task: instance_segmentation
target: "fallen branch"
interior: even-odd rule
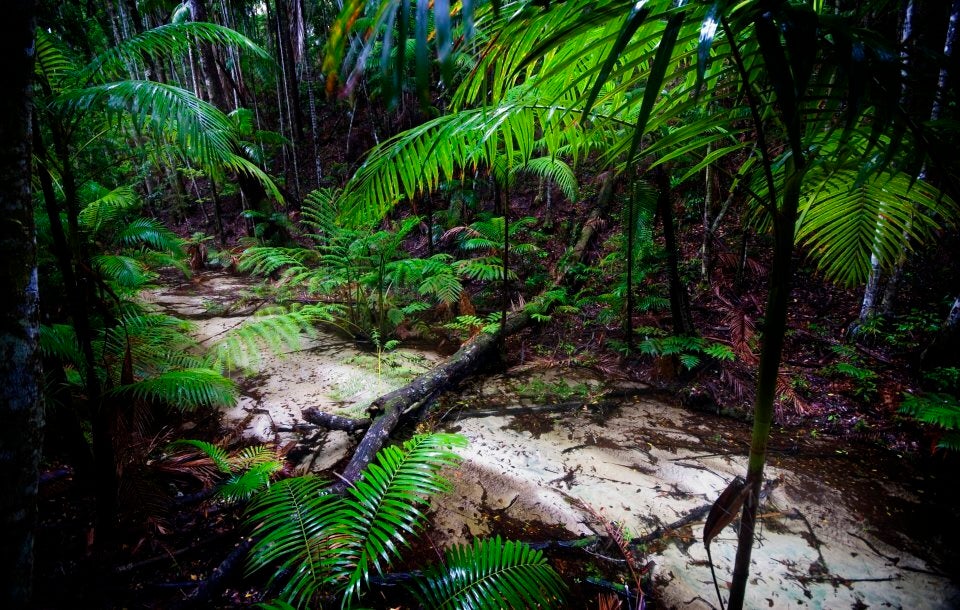
[[[254,538],[245,536],[234,548],[231,552],[189,596],[181,604],[182,608],[194,607],[206,602],[224,587],[226,578],[240,565],[254,544]]]
[[[371,419],[356,419],[323,412],[315,408],[308,408],[302,411],[303,418],[307,421],[321,427],[332,430],[339,430],[346,431],[351,433],[360,430],[368,428],[371,424]]]

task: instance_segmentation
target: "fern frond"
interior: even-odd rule
[[[486,257],[476,258],[461,260],[454,263],[454,267],[460,275],[476,281],[487,281],[502,280],[504,273],[501,257],[491,256]],[[508,273],[508,279],[517,279],[516,274],[512,269]]]
[[[299,349],[302,335],[311,336],[315,333],[314,324],[324,318],[318,314],[323,310],[325,306],[315,306],[275,314],[255,316],[224,335],[210,350],[215,367],[230,370],[238,368],[253,368],[259,363],[262,350],[267,349],[276,354],[289,350]]]
[[[560,188],[566,198],[572,202],[577,201],[579,189],[575,173],[567,163],[555,156],[533,158],[515,171],[527,172],[544,178],[548,178]]]
[[[283,468],[283,464],[277,460],[253,465],[241,472],[230,477],[227,481],[223,483],[218,491],[218,495],[230,503],[248,499],[269,485],[272,477]]]
[[[120,287],[133,290],[141,288],[156,276],[146,268],[144,263],[137,259],[129,256],[113,254],[104,254],[92,257],[92,264],[103,276],[106,280],[115,283]]]
[[[236,401],[238,394],[237,386],[230,380],[213,370],[202,368],[168,371],[154,377],[112,389],[111,393],[143,400],[163,402],[183,410],[190,410],[203,406],[232,406]]]
[[[919,421],[935,425],[950,431],[960,430],[960,400],[950,394],[936,393],[927,393],[920,395],[905,393],[903,405],[899,408],[901,413],[912,416]]]
[[[256,445],[243,448],[235,455],[230,458],[230,464],[233,469],[240,470],[251,468],[255,466],[273,463],[279,459],[277,452],[263,445]]]
[[[304,269],[306,264],[317,259],[317,254],[313,251],[303,248],[261,247],[247,248],[242,254],[238,264],[238,270],[262,276],[268,276],[280,269],[286,268],[293,269]]]
[[[541,551],[532,549],[523,542],[503,541],[499,536],[494,539],[475,539],[472,546],[456,545],[446,552],[444,563],[429,570],[409,588],[424,607],[440,610],[465,610],[470,609],[487,610],[560,607],[566,586],[564,582],[547,562]]]
[[[79,369],[83,366],[83,358],[81,354],[74,326],[65,324],[44,325],[40,325],[39,345],[44,357],[59,361]]]
[[[248,573],[274,566],[270,582],[272,586],[281,574],[289,575],[280,592],[282,597],[299,607],[305,606],[326,580],[326,570],[321,564],[319,549],[324,533],[334,522],[333,516],[340,506],[340,497],[325,492],[326,484],[312,475],[278,481],[256,497],[248,510],[246,520],[249,527],[257,527],[259,535],[251,551],[248,563]]]
[[[450,449],[465,446],[467,441],[463,436],[437,433],[417,436],[399,446],[388,447],[378,452],[377,461],[369,466],[355,485],[349,488],[342,508],[336,515],[337,523],[330,531],[329,548],[335,553],[329,560],[333,576],[344,590],[344,600],[358,593],[368,580],[371,569],[383,574],[383,568],[400,556],[400,547],[409,545],[408,536],[414,535],[425,517],[423,510],[429,495],[447,491],[450,485],[437,474],[443,468],[459,464],[461,458]]]
[[[212,460],[219,471],[225,474],[229,474],[233,471],[227,451],[221,447],[215,444],[206,441],[193,439],[178,439],[167,447],[173,449],[183,447],[190,447],[199,451]]]

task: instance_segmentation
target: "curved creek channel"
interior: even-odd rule
[[[454,492],[432,500],[430,541],[438,546],[499,532],[503,523],[523,524],[529,540],[605,533],[596,516],[621,524],[634,537],[675,522],[713,502],[732,479],[745,472],[750,425],[673,406],[641,384],[602,379],[592,371],[571,368],[527,369],[481,378],[442,400],[443,426],[469,438],[462,466],[450,476]],[[959,608],[960,600],[956,568],[958,508],[933,475],[913,472],[889,453],[805,434],[774,430],[766,477],[778,482],[763,503],[759,538],[754,547],[746,605],[751,608]],[[327,472],[343,464],[360,437],[345,432],[298,428],[307,407],[359,417],[369,402],[443,359],[436,353],[402,348],[390,352],[377,373],[377,357],[332,334],[320,331],[286,355],[261,354],[256,375],[240,380],[243,396],[234,408],[223,411],[223,427],[259,442],[297,445],[288,455],[302,471]],[[657,608],[717,608],[703,537],[702,518],[668,533],[647,549],[657,587]],[[253,307],[237,308],[238,297],[252,285],[244,278],[206,272],[185,283],[147,295],[159,308],[193,321],[199,341],[209,344],[250,317]],[[731,575],[737,535],[731,526],[714,539],[711,548],[722,590]]]

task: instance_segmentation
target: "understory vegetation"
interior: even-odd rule
[[[30,520],[16,555],[29,563],[37,530],[36,589],[12,570],[8,607],[80,605],[103,607],[213,607],[633,608],[660,607],[638,538],[584,504],[611,557],[555,561],[554,548],[497,531],[437,550],[429,535],[434,508],[456,479],[467,439],[445,430],[437,398],[457,386],[424,374],[410,385],[437,384],[401,404],[413,373],[391,356],[404,346],[435,350],[474,374],[511,368],[588,369],[605,378],[647,383],[691,410],[733,417],[750,433],[725,453],[748,456],[748,470],[717,501],[716,532],[738,519],[736,567],[717,586],[720,607],[743,608],[771,429],[799,438],[831,437],[843,455],[863,447],[914,460],[918,471],[955,467],[960,443],[960,301],[957,165],[956,2],[777,0],[695,2],[591,0],[470,2],[387,0],[107,0],[20,1],[33,39],[22,136],[0,146],[24,151],[22,244],[10,247],[30,264],[10,290],[38,295],[33,313],[13,312],[7,333],[27,347],[13,350],[29,371],[2,390],[37,389],[28,430],[11,434],[9,453],[33,483],[7,500]],[[336,412],[328,430],[347,430],[354,457],[319,474],[298,470],[294,444],[256,443],[220,426],[221,412],[243,407],[265,356],[313,348],[321,330],[366,351],[379,398]],[[244,276],[248,289],[213,299],[196,320],[243,311],[250,319],[206,337],[164,307],[163,294],[229,274]],[[539,405],[595,405],[606,391],[584,383],[535,379],[517,393]],[[217,553],[162,569],[157,566],[208,543]]]

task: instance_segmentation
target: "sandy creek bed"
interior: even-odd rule
[[[444,544],[490,533],[498,517],[564,527],[571,537],[602,531],[581,503],[639,535],[713,501],[732,478],[745,471],[747,425],[670,406],[637,384],[605,382],[585,370],[550,369],[515,372],[487,378],[446,399],[446,427],[469,438],[462,467],[450,477],[455,486],[454,493],[434,500],[432,541]],[[942,554],[880,524],[875,504],[892,499],[906,516],[924,506],[918,493],[860,459],[854,467],[838,444],[807,439],[785,451],[773,451],[767,477],[780,480],[764,505],[761,538],[754,552],[746,606],[753,608],[960,608],[960,588],[944,571]],[[294,431],[306,406],[355,415],[372,399],[440,360],[435,354],[402,348],[392,353],[378,376],[375,357],[333,335],[321,332],[285,356],[263,355],[256,375],[242,382],[243,396],[235,407],[223,413],[223,425],[263,442],[297,442],[296,456],[301,468],[322,471],[342,461],[358,439],[343,432]],[[675,533],[650,551],[661,596],[658,607],[711,608],[717,605],[702,543],[702,522]],[[166,310],[194,321],[198,338],[209,342],[250,316],[232,303],[249,284],[244,279],[207,273],[186,284],[153,293],[149,299]],[[736,536],[730,527],[711,545],[720,581],[730,579]],[[564,385],[579,389],[561,399],[543,390]],[[618,391],[623,398],[598,400],[601,389]]]

